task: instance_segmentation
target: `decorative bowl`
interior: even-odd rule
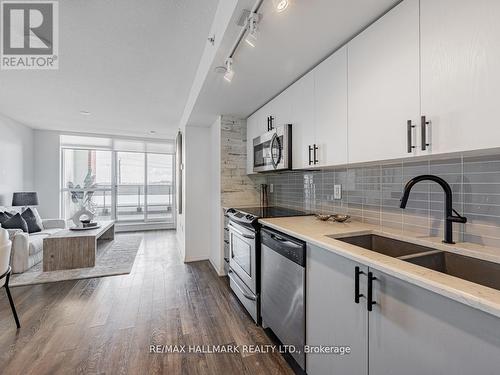
[[[341,223],[347,221],[349,218],[350,220],[350,215],[344,214],[333,214],[335,215],[331,215],[334,220]]]
[[[324,221],[328,221],[332,216],[333,215],[321,214],[317,214],[315,215],[318,220]]]

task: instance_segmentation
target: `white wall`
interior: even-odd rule
[[[34,163],[35,169],[34,173],[35,189],[38,193],[40,204],[38,208],[41,216],[45,218],[60,218],[60,169],[61,165],[60,158],[60,133],[56,131],[38,130],[34,130]]]
[[[185,262],[208,259],[211,241],[211,226],[210,222],[211,218],[210,214],[211,208],[211,168],[210,163],[211,155],[210,128],[204,127],[186,127],[185,136],[185,158],[184,162],[185,170],[185,182],[184,186],[185,190],[185,211],[182,225],[184,229],[185,247]]]
[[[34,142],[32,129],[20,123],[1,115],[0,116],[0,206],[10,206],[12,199],[12,193],[16,191],[32,191],[34,188],[34,167],[33,159],[34,155],[33,148]]]
[[[221,117],[220,115],[210,128],[210,142],[211,146],[210,165],[210,174],[211,178],[210,183],[210,220],[211,226],[210,231],[211,237],[209,259],[218,274],[221,275],[224,273],[223,264],[222,244],[223,236],[223,221],[221,199]]]

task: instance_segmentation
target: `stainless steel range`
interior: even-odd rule
[[[228,274],[230,281],[230,287],[257,324],[260,324],[261,317],[260,312],[260,226],[257,221],[261,218],[300,216],[309,215],[305,212],[279,207],[248,207],[246,208],[232,208],[227,210],[226,213],[229,219],[229,270]]]

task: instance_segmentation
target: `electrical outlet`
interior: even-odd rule
[[[334,185],[334,198],[335,200],[339,200],[342,199],[342,187],[339,183],[339,185]]]
[[[273,193],[274,189],[274,188],[273,184],[270,184],[270,193]]]

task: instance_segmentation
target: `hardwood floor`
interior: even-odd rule
[[[12,292],[20,318],[22,327],[17,332],[4,289],[0,290],[0,374],[223,374],[293,374],[291,370],[278,353],[254,354],[243,353],[213,354],[150,354],[150,345],[218,345],[271,344],[261,327],[254,324],[231,292],[224,278],[219,277],[207,261],[185,264],[181,262],[176,243],[175,232],[171,231],[143,232],[143,242],[130,275],[12,288]]]

